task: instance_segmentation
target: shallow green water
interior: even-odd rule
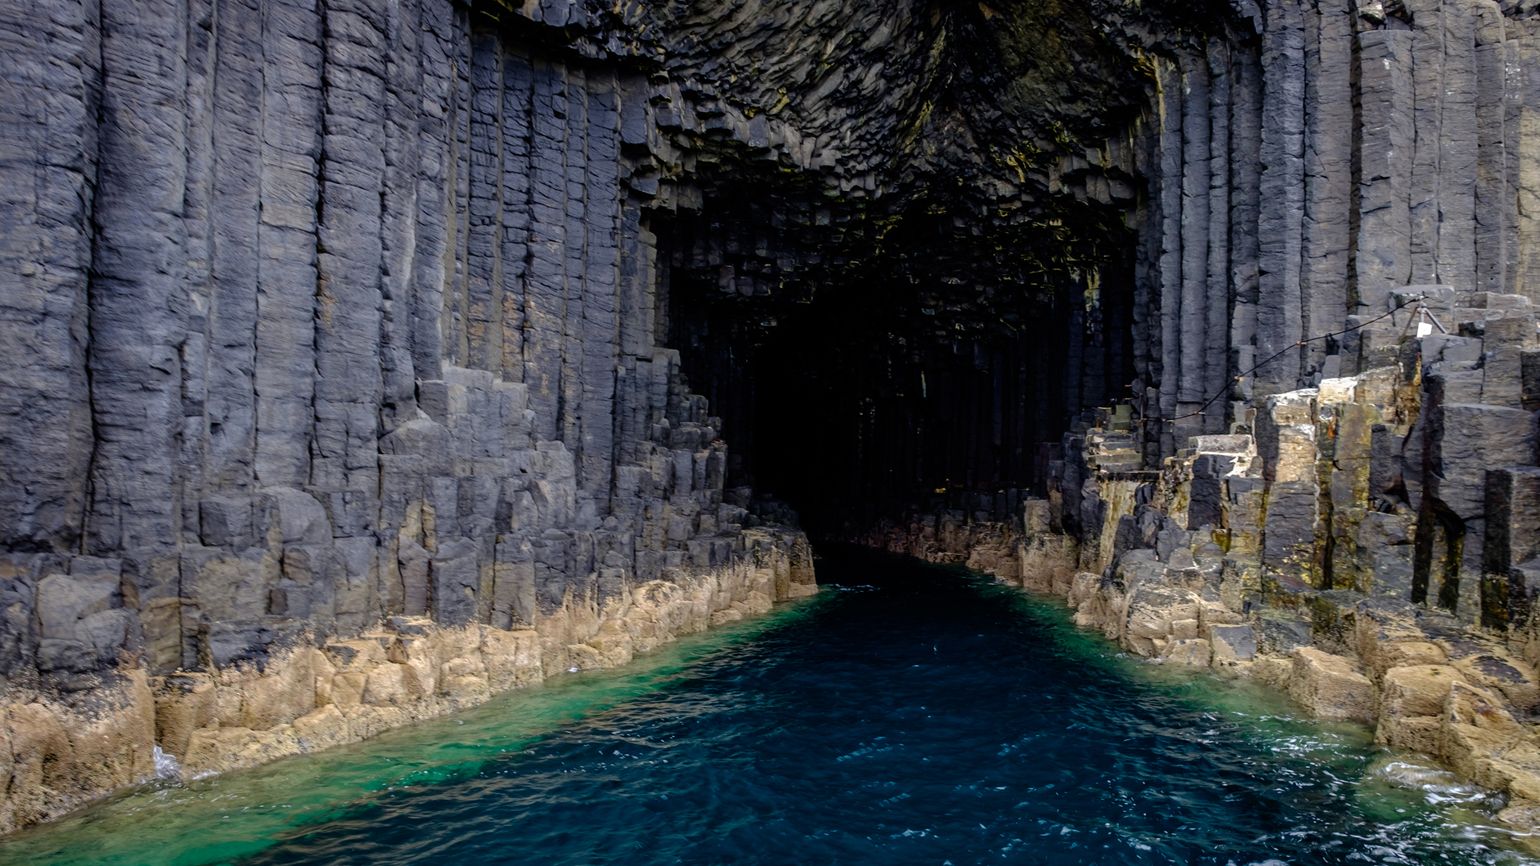
[[[505,694],[477,708],[380,735],[368,741],[236,773],[179,784],[158,784],[115,797],[63,820],[0,840],[0,863],[59,864],[198,864],[227,862],[266,848],[283,835],[342,816],[382,795],[474,778],[489,761],[517,752],[566,726],[655,693],[687,677],[692,667],[716,653],[811,613],[811,601],[777,608],[768,616],[687,637],[618,670],[562,675],[534,687]]]
[[[1390,764],[1360,728],[1302,722],[1275,694],[1205,675],[1137,663],[1070,626],[1063,610],[969,576],[887,558],[857,557],[820,563],[823,593],[764,618],[685,640],[622,670],[562,677],[462,714],[344,748],[223,777],[126,794],[59,823],[0,842],[0,862],[9,863],[825,863],[1528,863],[1486,816],[1494,804],[1480,792]]]

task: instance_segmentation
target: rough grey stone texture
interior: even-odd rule
[[[688,392],[677,352],[663,348],[656,241],[641,207],[659,195],[659,166],[682,163],[705,132],[803,172],[833,161],[792,126],[750,122],[741,110],[696,110],[715,98],[620,70],[651,49],[640,21],[602,21],[593,3],[549,3],[519,13],[440,0],[306,2],[197,0],[191,5],[61,3],[1,27],[5,124],[0,124],[0,252],[15,280],[0,297],[0,445],[6,453],[0,495],[0,674],[8,684],[78,689],[125,660],[159,673],[261,660],[276,643],[361,630],[396,614],[428,614],[445,623],[529,627],[543,608],[599,604],[633,584],[751,556],[740,530],[753,518],[724,497],[726,449],[704,399]],[[515,39],[488,12],[575,28]],[[668,213],[691,195],[685,180],[656,208]]]
[[[0,345],[7,347],[0,401],[0,508],[0,544],[9,549],[75,548],[83,531],[92,440],[87,364],[88,295],[82,290],[91,267],[93,242],[88,223],[94,206],[100,144],[97,124],[102,53],[99,8],[94,4],[61,2],[44,15],[0,29],[0,48],[9,60],[0,66],[0,86],[5,94],[5,121],[0,128],[0,199],[0,256],[7,264],[5,291],[0,291]]]
[[[1266,5],[1267,25],[1262,37],[1262,67],[1264,71],[1261,198],[1263,202],[1258,223],[1260,281],[1257,318],[1256,353],[1258,362],[1284,353],[1254,374],[1259,395],[1291,390],[1297,380],[1301,355],[1290,346],[1302,337],[1301,273],[1303,245],[1303,224],[1306,194],[1304,157],[1306,136],[1305,93],[1308,71],[1305,62],[1306,25],[1316,23],[1311,6],[1283,0],[1271,0]]]
[[[1411,0],[1374,19],[1345,0],[1269,0],[1154,37],[1152,81],[1122,73],[1144,13],[1110,0],[1065,6],[1089,43],[1012,45],[1047,71],[1037,76],[932,56],[943,41],[999,47],[989,12],[898,1],[735,4],[463,3],[444,0],[61,2],[0,28],[6,123],[0,125],[0,248],[13,280],[0,298],[0,674],[76,688],[126,654],[158,672],[250,661],[306,631],[346,634],[398,613],[515,628],[562,604],[600,604],[634,582],[743,557],[744,500],[729,501],[727,445],[752,442],[731,354],[717,356],[709,406],[737,405],[738,418],[717,419],[683,374],[695,329],[679,309],[737,302],[749,338],[808,298],[786,288],[802,274],[850,274],[850,252],[873,238],[852,227],[939,177],[977,182],[948,214],[970,268],[1021,237],[973,230],[1005,210],[1068,200],[1129,230],[1032,287],[1055,303],[1054,354],[957,338],[941,348],[976,378],[919,386],[961,432],[934,474],[973,485],[969,510],[1008,509],[1019,497],[992,484],[996,465],[1038,463],[1027,430],[1065,430],[1067,414],[1106,402],[1126,369],[1140,414],[1119,431],[1129,472],[1235,423],[1277,446],[1255,400],[1390,362],[1424,373],[1427,400],[1408,434],[1374,433],[1364,503],[1350,484],[1236,478],[1209,458],[1187,516],[1203,525],[1265,486],[1275,506],[1250,531],[1274,576],[1317,569],[1317,521],[1364,509],[1358,531],[1332,537],[1372,558],[1370,592],[1480,610],[1483,575],[1529,594],[1524,472],[1533,465],[1540,378],[1530,299],[1540,293],[1540,48],[1532,4]],[[957,291],[940,279],[918,298],[944,331],[995,317],[1007,293]],[[1062,451],[1043,453],[1072,521],[1095,525],[1107,507],[1078,468],[1075,431]],[[1433,282],[1430,305],[1451,330],[1402,349],[1409,312],[1329,340],[1299,341],[1373,320]],[[691,178],[751,168],[791,191],[726,203]],[[1041,105],[1070,100],[1106,145],[1086,149]],[[1168,525],[1130,520],[1122,542],[1174,543]],[[1001,4],[1017,23],[1038,21],[1044,4]],[[925,462],[925,453],[881,453],[884,466]],[[1082,255],[1072,231],[1048,245]]]
[[[1157,59],[1146,125],[1148,199],[1137,215],[1142,225],[1136,261],[1134,352],[1143,449],[1148,458],[1172,455],[1191,434],[1245,421],[1246,401],[1388,363],[1396,340],[1408,327],[1404,315],[1356,331],[1411,297],[1395,293],[1414,285],[1443,284],[1459,289],[1534,296],[1537,229],[1534,108],[1536,21],[1529,6],[1474,0],[1413,0],[1374,12],[1354,3],[1271,0],[1246,9],[1232,3],[1238,17],[1215,28],[1226,35],[1220,45],[1194,40],[1172,46],[1173,60]],[[1218,398],[1201,419],[1185,418],[1211,397]],[[1199,201],[1200,175],[1210,178],[1210,195]],[[1228,272],[1228,287],[1214,292],[1220,269]],[[1507,404],[1513,395],[1493,392],[1491,403]],[[1520,362],[1515,357],[1496,357],[1505,370]],[[1493,378],[1502,389],[1513,378],[1502,371]]]

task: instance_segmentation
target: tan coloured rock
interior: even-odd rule
[[[1094,597],[1101,581],[1100,575],[1088,572],[1077,572],[1073,576],[1067,602],[1069,607],[1078,609]]]
[[[1255,659],[1252,664],[1251,673],[1256,680],[1266,685],[1282,691],[1288,691],[1289,682],[1294,670],[1294,664],[1292,658],[1279,656],[1263,656]]]
[[[545,677],[540,660],[538,635],[532,630],[507,631],[488,629],[482,634],[479,651],[487,670],[489,686],[496,693],[538,682]]]
[[[1440,754],[1443,735],[1442,720],[1436,716],[1382,716],[1376,725],[1375,739],[1378,744],[1393,748],[1416,752],[1437,758]]]
[[[416,694],[421,694],[411,676],[411,671],[406,665],[388,662],[377,666],[367,674],[367,680],[361,696],[362,703],[377,706],[385,706],[406,704]]]
[[[347,743],[352,741],[348,720],[335,705],[327,705],[295,720],[292,726],[300,749],[305,752],[311,752]]]
[[[15,765],[14,746],[7,713],[0,711],[0,776],[9,785],[14,775]],[[0,798],[0,828],[9,829],[17,826],[16,815],[17,805],[11,797]]]
[[[437,693],[443,640],[436,629],[429,632],[432,638],[422,638],[414,636],[400,636],[387,647],[387,657],[390,661],[402,666],[405,686],[413,698]]]
[[[187,754],[182,760],[184,772],[194,778],[205,775],[252,767],[301,752],[300,744],[289,724],[278,729],[265,731],[256,731],[242,727],[226,727],[202,729],[193,733]]]
[[[1453,658],[1450,663],[1459,669],[1466,680],[1504,698],[1522,714],[1532,714],[1540,705],[1540,686],[1528,664],[1500,648],[1487,646],[1480,652]]]
[[[186,754],[191,736],[194,731],[217,723],[217,710],[213,677],[200,672],[179,674],[159,679],[154,690],[156,695],[156,738],[164,750],[178,757]]]
[[[1347,658],[1323,652],[1311,647],[1299,647],[1292,652],[1292,669],[1289,675],[1288,694],[1319,718],[1331,720],[1349,720],[1370,723],[1374,721],[1375,696],[1372,683]]]
[[[331,688],[333,679],[336,674],[336,669],[326,654],[320,648],[311,648],[312,682],[314,697],[314,706],[318,708],[326,706],[332,703]]]
[[[1369,666],[1376,678],[1381,678],[1391,669],[1402,667],[1438,665],[1448,664],[1448,654],[1435,644],[1424,640],[1397,640],[1377,644],[1375,651],[1368,661]]]
[[[634,657],[634,639],[620,620],[609,620],[600,627],[599,634],[587,643],[600,655],[599,665],[605,667],[615,667],[629,663]],[[722,622],[738,620],[744,618],[741,612],[730,609],[713,614],[713,625],[718,625]],[[731,614],[732,619],[719,622],[715,618]]]
[[[100,797],[105,786],[124,787],[150,779],[154,770],[155,705],[143,670],[113,677],[97,686],[86,706],[68,706],[43,698],[9,707],[0,718],[9,766],[7,794],[0,808],[0,832],[42,820]]]
[[[1025,588],[1062,597],[1069,593],[1079,575],[1076,571],[1077,546],[1071,538],[1060,535],[1042,534],[1030,538],[1020,546],[1019,554],[1021,583]]]
[[[410,722],[414,719],[404,708],[392,706],[381,706],[361,705],[348,710],[345,714],[348,720],[350,730],[357,739],[367,739]]]
[[[362,637],[350,640],[328,642],[322,651],[335,671],[366,670],[386,661],[386,647],[394,636],[387,634],[381,634],[373,637]]]
[[[1456,683],[1451,688],[1443,711],[1440,756],[1453,770],[1481,785],[1499,790],[1507,790],[1524,799],[1540,801],[1540,753],[1529,730],[1512,716],[1493,693],[1465,683]]]
[[[1179,621],[1195,621],[1202,603],[1198,596],[1190,591],[1158,587],[1140,587],[1130,599],[1123,642],[1131,651],[1146,657],[1157,655],[1159,646],[1172,635],[1173,623]]]
[[[1385,674],[1380,688],[1376,741],[1383,745],[1415,751],[1434,756],[1440,755],[1442,740],[1442,714],[1450,689],[1454,683],[1463,682],[1455,668],[1445,665],[1412,665],[1393,668]]]
[[[1504,822],[1517,827],[1533,827],[1540,826],[1540,802],[1516,797],[1509,801],[1508,805],[1499,812],[1497,817]],[[1540,853],[1540,848],[1530,844],[1529,849],[1534,853]]]
[[[720,610],[712,614],[710,620],[710,626],[716,627],[730,623],[740,621],[744,618],[742,613],[735,609]]]
[[[74,760],[73,749],[64,726],[54,712],[41,703],[29,703],[12,707],[7,714],[6,723],[14,762],[10,779],[11,795],[8,802],[13,827],[35,822],[51,814],[70,794],[50,771],[54,767],[71,764]]]
[[[1247,618],[1243,615],[1234,611],[1222,604],[1208,601],[1204,601],[1199,612],[1199,623],[1205,628],[1217,625],[1237,625],[1247,623]]]
[[[344,709],[355,707],[362,703],[368,677],[367,671],[349,670],[334,675],[328,692],[331,704]]]
[[[1206,667],[1210,665],[1213,653],[1213,647],[1209,641],[1199,638],[1176,639],[1166,646],[1163,658],[1168,662],[1197,667]]]
[[[1464,681],[1457,668],[1447,665],[1413,665],[1393,668],[1386,672],[1381,684],[1380,699],[1380,714],[1382,718],[1387,715],[1403,717],[1412,716],[1437,717],[1443,711],[1451,686],[1455,683]]]
[[[441,691],[447,698],[449,702],[455,705],[473,706],[484,702],[491,697],[491,691],[484,677],[472,676],[441,677],[439,684]]]
[[[441,666],[441,678],[456,678],[471,677],[484,679],[486,675],[486,667],[478,653],[477,655],[465,655],[450,659]]]
[[[567,665],[578,670],[593,670],[602,669],[605,665],[603,654],[597,649],[587,644],[572,644],[567,647]]]
[[[316,708],[315,674],[312,649],[304,648],[291,653],[286,659],[268,666],[270,673],[247,680],[240,685],[241,694],[240,713],[234,726],[262,730],[286,724]]]

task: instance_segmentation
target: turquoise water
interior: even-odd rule
[[[1487,816],[1496,803],[1482,793],[1408,768],[1377,752],[1362,729],[1304,722],[1275,697],[1241,684],[1135,662],[1072,628],[1059,608],[962,573],[886,558],[860,556],[820,562],[821,595],[755,621],[682,642],[623,670],[564,677],[469,712],[362,744],[230,776],[125,795],[59,823],[0,842],[0,863],[106,863],[931,864],[1529,864]]]

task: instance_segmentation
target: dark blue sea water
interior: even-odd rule
[[[1286,704],[1253,689],[1136,662],[1072,628],[1059,607],[956,571],[867,555],[822,561],[820,597],[725,638],[709,638],[651,674],[602,674],[542,698],[538,692],[372,746],[311,758],[243,781],[241,776],[133,796],[0,851],[38,862],[237,862],[249,864],[976,864],[1481,864],[1526,862],[1485,816],[1490,799],[1430,774],[1410,788],[1386,780],[1406,776],[1355,727],[1323,727],[1294,717]],[[510,720],[541,701],[565,708],[535,729]],[[304,794],[305,778],[326,796]],[[380,783],[384,766],[401,772]]]
[[[701,661],[685,680],[577,724],[456,784],[389,797],[267,850],[250,863],[830,864],[845,863],[1238,864],[1274,860],[1290,863],[1486,863],[1496,855],[1444,837],[1444,818],[1417,810],[1403,819],[1381,799],[1357,792],[1374,754],[1354,735],[1223,710],[1198,692],[1139,676],[1101,644],[1068,630],[1063,619],[1009,591],[951,572],[888,558],[826,561],[827,598],[805,616]]]

